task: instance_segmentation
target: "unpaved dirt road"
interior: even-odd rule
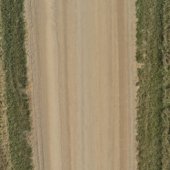
[[[135,65],[135,0],[31,0],[26,2],[26,12],[28,39],[27,43],[30,84],[32,90],[33,136],[34,162],[36,170],[136,170],[135,145],[135,80],[136,76]]]

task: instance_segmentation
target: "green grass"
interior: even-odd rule
[[[142,63],[142,67],[138,69],[138,73],[139,83],[138,81],[139,88],[137,94],[138,103],[137,106],[137,126],[138,158],[138,170],[165,170],[170,169],[170,147],[169,143],[170,135],[170,114],[168,109],[169,105],[167,99],[166,99],[169,95],[166,89],[170,82],[170,74],[168,69],[169,65],[166,63],[165,65],[165,56],[169,61],[170,42],[168,42],[170,37],[169,22],[168,17],[170,20],[170,8],[167,7],[170,2],[167,0],[137,0],[136,4],[137,14],[137,35],[136,33],[137,40],[136,44],[137,46],[136,59],[138,63]]]
[[[31,129],[30,123],[30,119],[29,102],[28,97],[26,93],[27,83],[27,74],[26,61],[25,38],[25,34],[24,11],[24,0],[1,0],[2,23],[3,39],[2,50],[3,48],[3,57],[5,73],[6,81],[6,93],[7,109],[8,123],[9,139],[11,159],[12,165],[12,169],[17,170],[32,170],[32,161],[31,159],[32,155],[32,151],[27,138]]]

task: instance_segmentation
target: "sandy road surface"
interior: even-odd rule
[[[134,126],[135,112],[135,37],[135,4],[134,0],[31,0],[26,2],[26,10],[28,37],[27,47],[29,56],[29,67],[30,79],[32,90],[32,102],[34,137],[33,141],[35,169],[40,170],[136,170],[135,151],[135,130]]]

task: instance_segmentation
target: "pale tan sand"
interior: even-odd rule
[[[31,0],[26,2],[26,12],[28,36],[28,41],[27,46],[29,57],[30,82],[32,82],[32,101],[33,129],[34,140],[33,141],[35,169],[40,170],[136,170],[135,117],[136,113],[135,108],[135,98],[136,90],[135,83],[136,75],[135,52],[135,0]]]

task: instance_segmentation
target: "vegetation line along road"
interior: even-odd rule
[[[138,103],[137,106],[137,124],[138,158],[138,170],[170,170],[170,0],[137,0],[136,4],[137,16],[137,46],[136,59],[138,63],[138,76],[139,80],[136,84],[139,86],[137,94]]]
[[[138,63],[138,80],[137,84],[138,88],[137,97],[137,131],[138,153],[137,157],[139,170],[170,170],[170,0],[137,0],[136,4],[137,24],[136,44],[137,46],[136,59]],[[32,150],[29,141],[31,128],[29,104],[29,100],[27,94],[27,77],[25,41],[24,5],[24,0],[0,0],[0,170],[29,170],[33,169],[32,164]]]
[[[9,143],[8,129],[7,122],[6,106],[5,89],[5,72],[3,68],[3,59],[2,42],[2,25],[1,10],[0,13],[0,168],[1,170],[8,169],[6,170],[10,169],[11,164],[10,160]]]
[[[1,170],[13,169],[14,170],[28,170],[32,169],[32,152],[31,148],[29,144],[29,139],[31,127],[30,119],[29,102],[27,94],[27,74],[26,61],[25,38],[25,34],[24,11],[24,0],[0,0],[1,17],[0,22],[1,28],[1,34],[0,61],[1,66],[0,75],[0,83],[3,77],[5,85],[6,86],[0,87],[0,93],[4,93],[0,97],[0,122],[1,120],[0,137],[0,166]],[[8,155],[6,157],[3,155]],[[6,133],[6,135],[3,134]]]

